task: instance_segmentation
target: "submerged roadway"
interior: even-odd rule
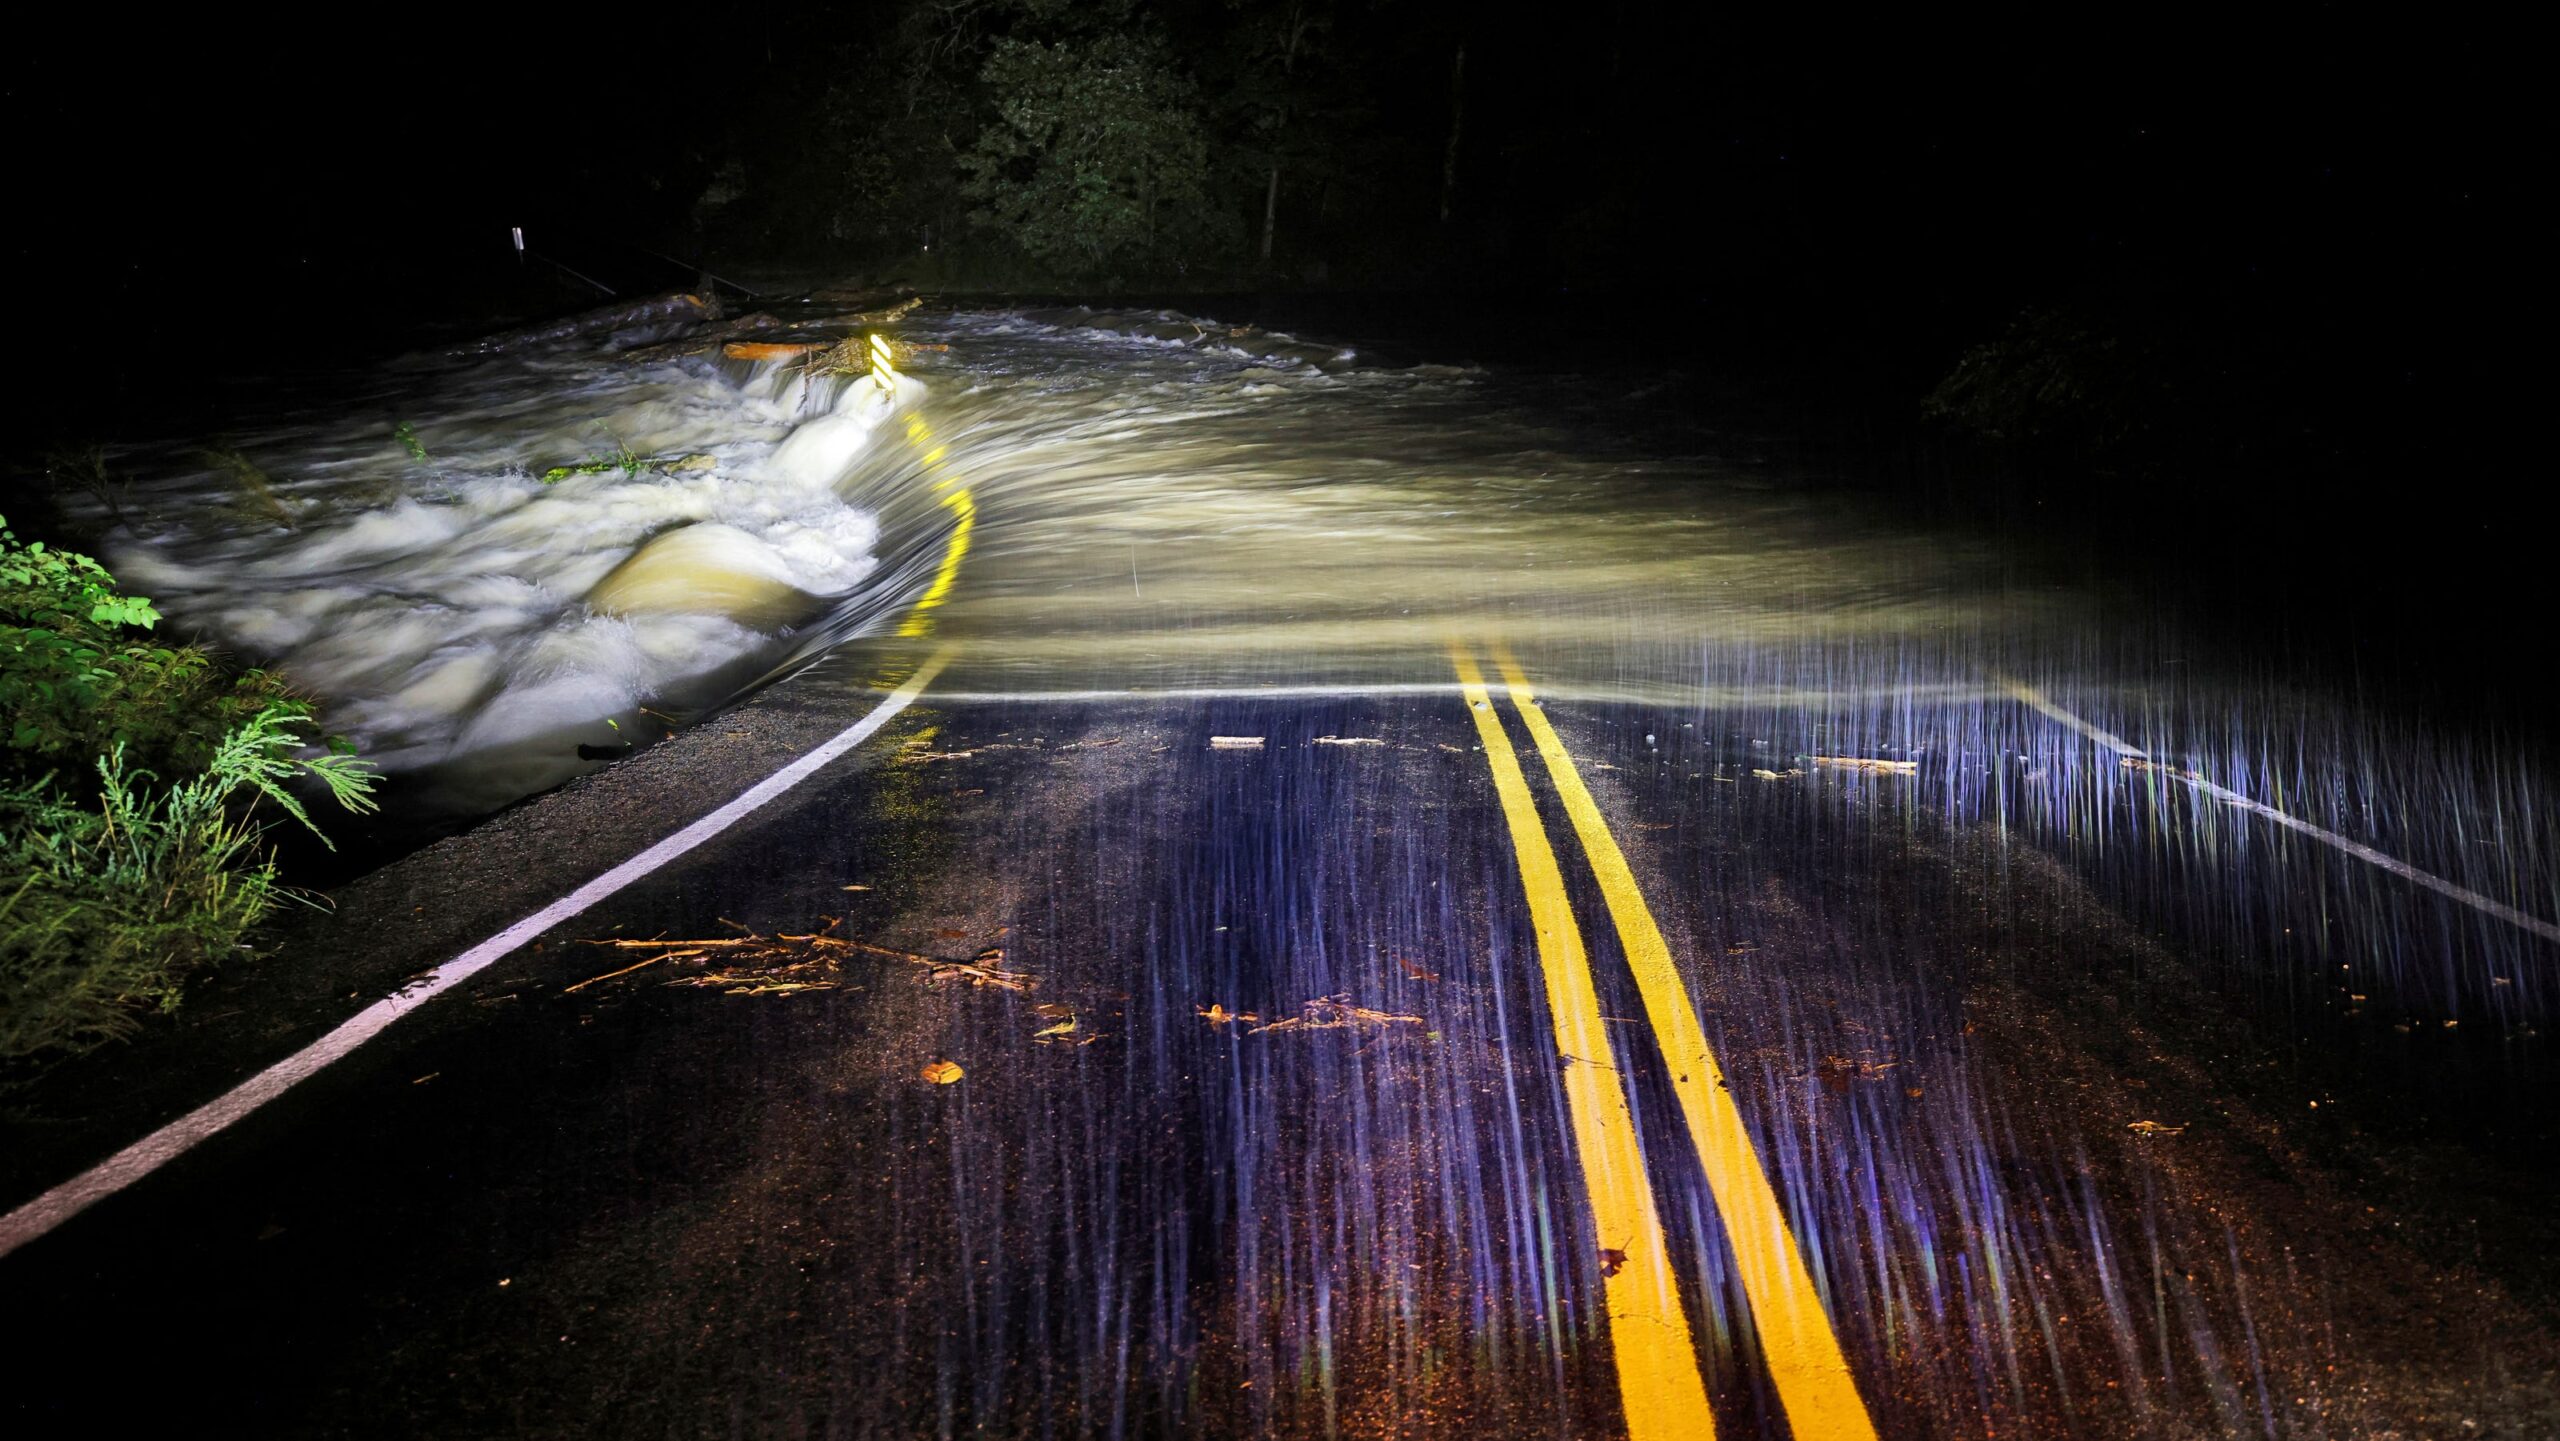
[[[1260,680],[1077,686],[1026,671],[970,612],[986,514],[962,492],[907,620],[658,745],[354,882],[135,1042],[58,1068],[0,1115],[0,1375],[8,1434],[735,1437],[2537,1436],[2560,1430],[2548,1195],[2516,1138],[2549,1118],[2519,1101],[2551,938],[2536,915],[2192,758],[2158,759],[2117,689],[2032,686],[1989,665],[1865,689],[1845,710],[1757,681],[1614,687],[1552,626],[1455,625],[1408,641],[1381,682],[1257,661]],[[2506,969],[2504,1012],[2375,958],[2429,930]],[[2413,1076],[2432,1076],[2480,1129],[2403,1116]]]

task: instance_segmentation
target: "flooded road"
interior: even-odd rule
[[[894,377],[809,373],[809,357],[636,359],[576,341],[415,363],[325,416],[285,416],[203,453],[145,457],[108,555],[119,571],[189,625],[282,670],[329,702],[332,721],[394,775],[428,774],[418,804],[480,811],[578,773],[577,746],[621,748],[849,635],[884,626],[923,580],[880,563],[885,549],[955,523],[954,492],[969,497],[969,585],[939,620],[1008,691],[1434,684],[1441,637],[1487,626],[1572,664],[1559,685],[1689,695],[1702,679],[1702,647],[1862,647],[1882,673],[1831,677],[1842,690],[1875,683],[1972,684],[1956,667],[2037,618],[1979,545],[1899,531],[1737,454],[1665,454],[1602,438],[1586,417],[1617,399],[1602,382],[1369,361],[1357,349],[1149,311],[918,315],[899,325]],[[835,335],[822,311],[785,336]]]
[[[513,351],[396,385],[426,461],[357,418],[242,441],[292,523],[244,518],[217,465],[148,475],[115,563],[168,610],[277,661],[430,807],[470,811],[595,773],[369,878],[133,1050],[65,1069],[7,1120],[13,1206],[398,995],[431,996],[38,1231],[13,1214],[0,1276],[53,1323],[8,1361],[18,1416],[60,1430],[106,1337],[170,1358],[166,1410],[268,1435],[2531,1436],[2560,1423],[2547,1060],[2560,869],[2547,780],[2494,738],[2314,687],[2002,557],[1790,481],[1746,433],[1606,424],[1614,381],[1379,360],[1348,347],[1159,313],[925,312],[896,324],[879,365],[813,381],[792,362]],[[732,815],[722,802],[837,740],[843,753]],[[604,433],[616,464],[546,484]]]

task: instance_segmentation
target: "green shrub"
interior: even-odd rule
[[[299,758],[312,709],[265,673],[228,674],[201,648],[150,643],[159,615],[148,599],[121,594],[109,573],[90,557],[23,542],[0,526],[0,870],[0,1063],[83,1050],[131,1031],[140,1012],[173,1008],[188,976],[223,959],[283,895],[257,808],[269,805],[319,834],[291,785],[312,780],[350,811],[371,811],[372,770],[339,741],[318,757]]]
[[[224,737],[200,772],[171,786],[129,764],[120,745],[97,760],[94,801],[76,800],[50,779],[0,787],[0,1002],[0,1062],[87,1049],[132,1031],[138,1011],[174,1009],[189,976],[226,958],[283,894],[255,807],[267,801],[318,833],[288,782],[312,776],[350,811],[372,810],[370,769],[345,753],[297,760],[294,708],[281,706],[260,713]]]
[[[280,680],[263,672],[229,673],[198,647],[154,644],[147,636],[160,619],[150,600],[122,594],[105,568],[89,557],[20,541],[0,517],[0,718],[0,781],[27,781],[49,770],[71,770],[84,784],[89,761],[121,745],[133,765],[167,776],[201,770],[230,732],[271,707],[296,705]]]
[[[1107,35],[1089,41],[1044,45],[1007,38],[996,41],[980,77],[997,102],[996,115],[959,159],[962,195],[976,203],[972,223],[1007,238],[1034,262],[1074,275],[1101,274],[1119,266],[1163,264],[1205,241],[1219,211],[1211,202],[1207,131],[1197,93],[1175,67],[1168,48],[1147,36]]]

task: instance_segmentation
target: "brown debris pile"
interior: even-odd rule
[[[729,343],[750,341],[793,329],[771,312],[759,311],[735,318],[707,324],[681,337],[620,352],[620,359],[650,363],[692,356],[705,355],[721,350]]]
[[[837,916],[813,933],[764,935],[754,933],[708,939],[584,940],[582,944],[629,950],[656,950],[657,955],[565,988],[569,993],[664,963],[681,972],[660,984],[717,989],[732,995],[781,995],[840,988],[851,979],[850,965],[859,959],[888,959],[923,968],[922,980],[932,983],[956,982],[1016,991],[1036,990],[1038,977],[1006,968],[1006,951],[993,946],[964,961],[887,947],[832,934],[843,920]]]

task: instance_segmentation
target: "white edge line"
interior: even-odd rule
[[[2142,763],[2144,768],[2171,775],[2218,799],[2310,836],[2355,857],[2542,938],[2560,943],[2560,927],[2414,866],[2367,845],[2287,813],[2190,772],[2153,763]]]
[[[2340,851],[2544,939],[2560,943],[2560,926],[2476,892],[2344,835],[2282,811],[2183,768],[2160,763],[2141,750],[2063,708],[2023,683],[2003,680],[2013,697],[2096,743],[2118,753],[2127,767],[2172,777],[2209,796],[2309,836]]]
[[[2042,714],[2101,746],[2124,756],[2147,759],[2147,752],[2098,727],[2049,700],[2039,690],[2016,681],[2004,681],[2005,687],[2012,696]]]
[[[909,680],[856,723],[710,813],[427,973],[427,977],[373,1003],[317,1040],[199,1108],[184,1115],[0,1217],[0,1258],[43,1236],[97,1201],[128,1187],[375,1037],[396,1021],[552,928],[670,863],[793,788],[870,737],[916,699],[948,660],[948,651],[935,654]]]

